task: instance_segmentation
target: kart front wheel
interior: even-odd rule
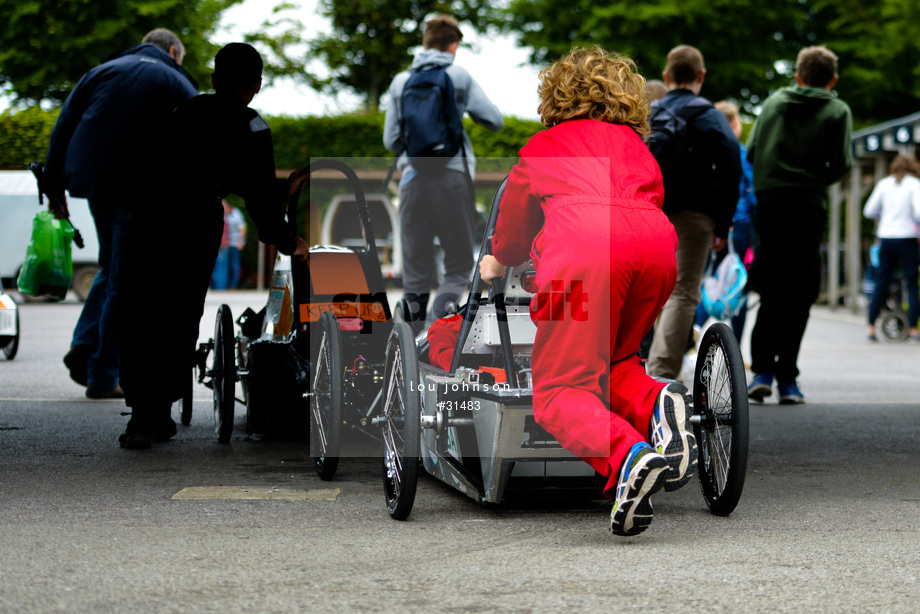
[[[410,324],[399,321],[394,327],[387,343],[385,369],[383,414],[381,423],[383,447],[382,473],[388,512],[393,519],[405,520],[411,512],[416,494],[420,443],[420,404],[418,356]]]
[[[211,371],[212,377],[214,406],[215,428],[219,443],[229,443],[231,437],[235,412],[235,397],[236,367],[234,357],[234,346],[233,323],[231,312],[228,305],[221,305],[218,310],[215,325],[213,358]]]
[[[320,337],[311,375],[312,389],[310,412],[311,453],[314,457],[316,470],[320,478],[327,481],[333,479],[339,462],[340,434],[344,401],[344,363],[340,330],[337,319],[332,312],[328,311],[322,314],[319,320]]]

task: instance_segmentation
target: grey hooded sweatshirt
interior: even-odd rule
[[[400,137],[401,109],[401,100],[404,87],[412,73],[427,65],[447,66],[446,73],[450,78],[454,87],[457,108],[461,117],[467,113],[477,123],[493,131],[499,131],[503,126],[503,116],[495,104],[490,101],[480,86],[464,68],[453,65],[453,55],[434,49],[426,49],[416,55],[410,68],[396,75],[388,90],[389,100],[385,117],[383,141],[389,151],[400,152],[404,149]],[[448,169],[465,172],[463,156],[466,155],[471,177],[475,179],[475,157],[469,137],[464,130],[463,139],[464,147],[447,165]],[[414,173],[409,160],[405,153],[401,153],[397,165],[404,178],[410,178]]]

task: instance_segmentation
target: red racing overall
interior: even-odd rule
[[[660,169],[638,134],[631,127],[592,120],[570,120],[533,136],[520,152],[519,162],[512,169],[502,198],[493,243],[493,253],[502,265],[518,265],[530,256],[535,264],[538,294],[531,303],[531,315],[537,326],[532,362],[535,420],[564,446],[609,479],[604,493],[612,497],[621,465],[633,444],[649,440],[649,423],[658,393],[667,385],[648,376],[637,355],[642,338],[648,332],[673,289],[676,278],[676,232],[660,208],[664,196]]]

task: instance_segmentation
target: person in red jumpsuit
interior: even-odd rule
[[[511,170],[501,202],[490,256],[483,256],[479,273],[488,282],[502,275],[506,268],[533,259],[538,291],[531,303],[531,316],[537,327],[532,359],[534,418],[564,446],[608,478],[603,495],[614,500],[609,529],[617,535],[636,535],[648,527],[652,518],[651,496],[661,488],[673,490],[687,482],[696,463],[696,440],[688,428],[688,390],[680,383],[656,380],[647,375],[638,355],[641,339],[649,331],[675,285],[677,235],[661,207],[664,196],[661,171],[643,141],[649,130],[644,82],[630,59],[597,49],[576,49],[540,73],[541,122],[550,129],[536,133],[520,151],[519,161]]]

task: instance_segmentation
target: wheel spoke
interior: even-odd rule
[[[716,491],[719,495],[724,491],[730,466],[730,461],[729,454],[731,443],[731,434],[730,429],[720,428],[716,428],[710,436],[709,454],[711,471]]]
[[[385,448],[385,460],[387,467],[387,473],[392,485],[392,498],[397,499],[400,492],[402,470],[402,440],[397,424],[400,420],[400,415],[404,410],[401,386],[403,379],[401,364],[401,356],[398,346],[393,353],[391,361],[391,375],[387,379],[387,388],[386,401],[384,405],[384,420],[383,437]],[[401,439],[398,443],[397,438]]]
[[[707,437],[707,453],[705,461],[713,482],[716,493],[721,494],[726,487],[730,466],[732,402],[731,397],[731,375],[724,352],[719,344],[714,344],[708,351],[705,364],[707,397],[713,418]]]
[[[320,348],[317,357],[318,363],[314,377],[311,409],[317,428],[312,430],[319,443],[318,457],[324,458],[328,449],[327,425],[326,425],[324,408],[329,408],[332,401],[330,378],[334,376],[332,372],[326,333],[324,332],[321,338]]]

